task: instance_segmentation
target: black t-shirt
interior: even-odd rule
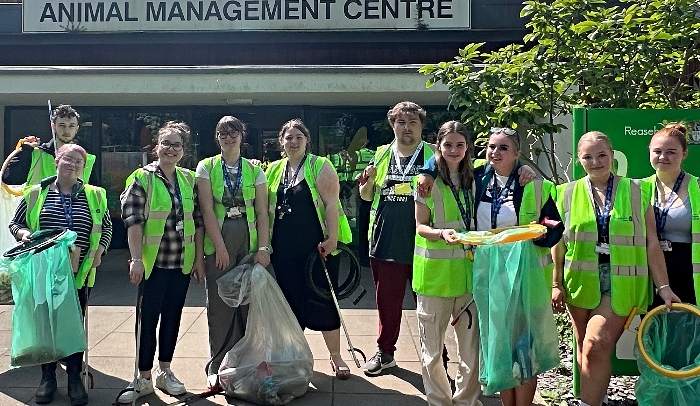
[[[404,264],[412,264],[415,241],[416,226],[415,217],[415,206],[412,187],[406,194],[400,185],[398,195],[395,186],[404,183],[411,185],[414,177],[418,175],[418,169],[424,165],[424,148],[418,155],[414,163],[408,170],[404,179],[402,171],[411,160],[411,156],[400,158],[401,168],[397,167],[394,151],[384,159],[390,159],[387,174],[381,189],[370,245],[370,256],[377,259],[392,261]]]

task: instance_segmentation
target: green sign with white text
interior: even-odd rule
[[[695,175],[700,175],[700,110],[652,110],[630,109],[595,109],[575,108],[573,114],[573,156],[576,157],[578,140],[585,133],[589,131],[601,131],[610,138],[615,154],[615,169],[618,175],[634,178],[642,178],[653,174],[654,170],[649,163],[648,145],[653,134],[670,122],[683,121],[688,127],[688,150],[689,154],[683,165],[684,170]],[[574,170],[574,178],[579,179],[585,175],[582,167],[575,159]]]

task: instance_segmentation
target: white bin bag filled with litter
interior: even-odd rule
[[[252,269],[237,279],[245,286],[249,286],[249,294],[248,298],[249,310],[245,334],[226,355],[219,370],[219,376],[221,385],[227,395],[263,405],[283,405],[306,393],[313,371],[313,355],[295,316],[274,279],[262,266],[257,265]]]

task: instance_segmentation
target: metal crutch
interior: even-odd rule
[[[88,356],[89,348],[89,344],[88,340],[89,334],[89,325],[88,321],[89,317],[89,288],[85,287],[85,301],[84,324],[84,328],[87,346],[84,352],[84,366],[82,374],[83,378],[83,384],[87,394],[94,386],[94,381],[93,376],[89,368],[89,354]],[[90,272],[94,272],[94,268],[93,270]]]
[[[353,346],[346,326],[342,315],[337,298],[326,264],[326,255],[322,247],[318,245],[318,249],[321,260],[322,265],[325,275],[329,285],[329,289],[339,317],[347,342],[349,351],[354,361],[357,368],[361,368],[361,364],[355,354],[355,352],[359,352],[363,357],[366,363],[366,357],[364,353],[359,349]]]

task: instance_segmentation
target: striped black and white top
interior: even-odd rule
[[[92,221],[85,192],[81,190],[72,203],[72,209],[73,229],[77,234],[75,245],[81,248],[80,261],[82,262],[89,249],[89,238],[92,227]],[[39,225],[41,230],[61,228],[68,228],[68,223],[59,192],[49,189],[46,200],[41,210],[39,221]],[[29,229],[26,219],[27,207],[26,201],[24,199],[20,201],[13,218],[9,225],[10,232],[14,235],[21,229]],[[112,237],[112,225],[110,216],[107,210],[103,216],[102,233],[99,244],[104,247],[106,252]],[[69,195],[65,200],[70,200]]]

